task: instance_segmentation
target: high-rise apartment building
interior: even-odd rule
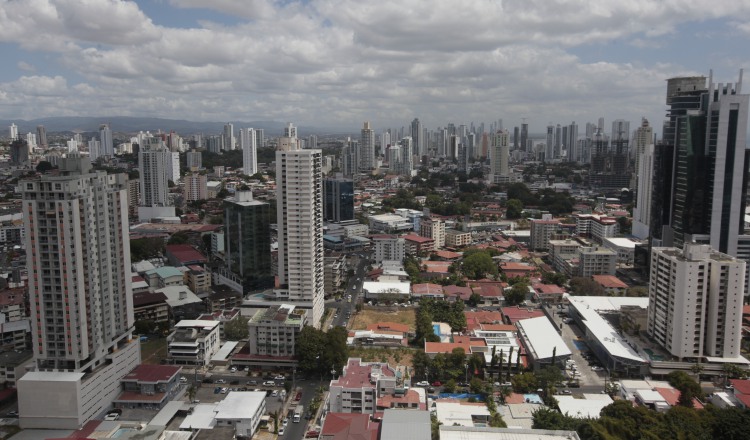
[[[414,166],[414,157],[416,153],[414,151],[414,143],[412,138],[407,136],[403,138],[399,142],[400,152],[398,174],[411,179]]]
[[[204,174],[193,172],[186,175],[184,179],[184,196],[186,201],[191,201],[204,200],[208,199],[207,176]]]
[[[411,137],[413,141],[413,154],[420,158],[424,155],[427,154],[425,146],[425,140],[423,134],[423,128],[422,124],[418,118],[415,118],[411,123]]]
[[[18,129],[18,128],[15,123],[11,123],[9,127],[9,137],[12,141],[18,139],[19,134]]]
[[[224,143],[223,149],[229,151],[235,149],[235,137],[234,133],[233,124],[229,123],[224,125],[223,138],[223,145]]]
[[[312,324],[318,328],[323,312],[324,286],[323,210],[322,151],[316,150],[300,149],[296,139],[290,136],[286,141],[281,142],[276,154],[276,188],[278,240],[278,277],[281,288],[277,292],[277,297],[303,308],[312,309]]]
[[[270,229],[270,204],[254,200],[251,191],[237,191],[233,197],[224,201],[225,237],[225,251],[227,267],[238,283],[242,285],[243,292],[272,288],[274,284],[274,274],[272,269]]]
[[[510,180],[509,163],[509,133],[505,130],[501,130],[492,135],[490,155],[491,171],[490,175],[492,183],[506,183]]]
[[[354,220],[354,187],[353,180],[344,178],[342,174],[338,174],[333,178],[326,178],[324,181],[324,221],[337,222]]]
[[[683,249],[667,247],[654,247],[651,254],[648,319],[648,334],[670,353],[684,361],[698,361],[705,356],[723,358],[737,358],[740,354],[741,332],[746,263],[731,256],[711,249],[708,245],[686,243]]]
[[[564,141],[567,152],[566,151],[566,156],[568,161],[577,162],[583,162],[582,153],[578,149],[578,125],[573,121],[570,125],[566,126]]]
[[[73,154],[60,160],[60,174],[20,181],[19,188],[23,201],[31,314],[35,372],[30,372],[18,382],[21,427],[60,428],[64,427],[76,429],[82,424],[110,407],[112,401],[120,392],[119,380],[140,362],[139,344],[132,337],[134,319],[129,265],[127,175],[92,171],[89,159]]]
[[[244,128],[240,130],[240,145],[243,155],[243,172],[245,175],[252,176],[258,172],[257,161],[257,137],[254,128]]]
[[[139,159],[139,175],[141,200],[138,211],[141,221],[148,221],[153,218],[160,217],[173,217],[175,210],[169,199],[169,191],[168,182],[172,177],[174,156],[166,147],[160,138],[153,137],[145,140],[144,144],[140,146],[138,155]],[[179,156],[177,164],[179,167]]]
[[[745,260],[750,260],[750,236],[744,234],[744,215],[746,203],[749,157],[745,149],[750,95],[741,93],[741,72],[739,83],[715,84],[710,77],[707,85],[705,77],[672,78],[668,80],[667,99],[669,120],[665,121],[663,145],[656,145],[654,181],[667,181],[655,187],[652,199],[652,216],[651,232],[653,245],[681,247],[692,242],[707,244],[713,249]]]
[[[550,161],[554,159],[555,133],[555,126],[551,125],[548,125],[547,128],[545,150],[545,161]]]
[[[45,127],[42,125],[38,125],[37,128],[37,137],[38,145],[42,148],[47,148],[49,144],[48,145],[48,141]]]
[[[526,123],[522,123],[521,127],[520,136],[520,149],[521,149],[528,152],[530,151],[530,144],[528,134],[528,124]]]
[[[114,157],[114,149],[113,142],[112,131],[109,124],[101,124],[99,130],[100,137],[99,142],[99,157],[103,157],[110,158]]]
[[[266,146],[265,139],[264,129],[260,129],[256,128],[255,130],[256,140],[256,147],[259,148],[263,148]]]
[[[202,167],[202,151],[196,151],[194,148],[193,150],[186,152],[186,161],[188,170],[193,171],[199,171]]]
[[[366,171],[374,169],[376,167],[375,152],[375,136],[374,131],[371,127],[369,122],[365,122],[361,131],[361,135],[359,147],[359,169]]]

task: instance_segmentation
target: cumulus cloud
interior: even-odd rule
[[[194,27],[172,27],[142,11],[136,2],[113,0],[0,0],[0,42],[18,45],[25,51],[56,53],[56,66],[31,66],[22,59],[15,60],[19,68],[37,67],[38,76],[25,76],[0,85],[0,116],[17,117],[22,102],[24,116],[53,116],[60,113],[143,115],[207,120],[293,119],[301,124],[358,127],[363,120],[402,125],[417,115],[431,125],[528,117],[538,126],[551,122],[587,121],[599,116],[636,118],[662,113],[664,78],[694,72],[678,63],[633,60],[639,50],[668,51],[680,26],[714,19],[725,20],[730,31],[750,32],[750,0],[717,3],[704,0],[497,0],[456,3],[409,0],[366,2],[350,0],[290,1],[254,0],[170,0],[158,4],[169,14],[176,7],[195,16]],[[211,9],[211,21],[201,21],[201,11]],[[53,97],[64,97],[64,103],[54,102]]]

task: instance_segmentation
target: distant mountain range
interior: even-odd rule
[[[217,122],[200,122],[159,118],[114,116],[103,117],[53,117],[30,120],[0,120],[0,125],[7,134],[7,129],[13,122],[18,126],[19,133],[36,132],[37,125],[44,125],[48,133],[59,132],[97,132],[101,123],[109,123],[113,132],[136,133],[140,131],[149,131],[153,133],[159,130],[166,132],[174,131],[183,136],[200,133],[207,134],[219,134],[223,132],[223,128],[226,123],[232,123],[237,137],[239,129],[248,127],[264,129],[267,135],[280,135],[286,123],[274,121],[259,121],[247,122],[239,121]],[[308,127],[298,127],[299,134],[308,133],[317,133],[322,130]]]

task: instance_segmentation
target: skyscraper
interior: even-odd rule
[[[491,183],[505,183],[509,181],[510,174],[509,173],[509,133],[505,130],[501,130],[492,135],[490,155],[491,169]]]
[[[270,204],[254,200],[251,191],[237,191],[234,197],[224,200],[225,240],[225,251],[227,267],[238,283],[242,285],[243,292],[247,292],[271,288],[274,286],[274,274],[272,270],[270,228]]]
[[[374,131],[371,127],[369,122],[365,122],[361,131],[361,136],[359,146],[359,169],[365,171],[374,169],[376,165],[375,156],[375,138]]]
[[[324,251],[323,247],[322,152],[317,150],[300,149],[296,139],[291,137],[281,142],[276,154],[276,175],[277,187],[276,191],[278,236],[278,276],[280,287],[277,291],[278,298],[312,310],[312,322],[317,328],[323,315],[324,288],[323,269]],[[364,125],[369,130],[369,123]]]
[[[650,271],[648,319],[648,334],[674,356],[683,361],[698,361],[705,356],[724,358],[737,358],[740,354],[743,298],[746,263],[729,255],[712,250],[706,245],[686,243],[683,249],[656,247],[652,249]]]
[[[639,188],[636,194],[636,202],[633,211],[633,217],[632,234],[639,239],[647,239],[649,235],[651,220],[651,200],[654,181],[654,144],[652,143],[642,148],[642,152],[638,154],[637,187]]]
[[[187,168],[191,171],[199,171],[202,167],[202,151],[197,151],[194,149],[187,152],[186,155]]]
[[[243,175],[251,176],[257,173],[257,137],[254,128],[244,128],[240,130],[240,145],[243,155]]]
[[[530,150],[530,145],[528,135],[528,124],[524,122],[521,126],[520,137],[520,148],[521,150],[529,152]]]
[[[401,139],[399,143],[400,149],[400,167],[398,171],[398,174],[406,177],[411,179],[412,173],[414,166],[413,162],[415,154],[414,155],[413,139],[407,136]]]
[[[18,139],[18,128],[15,123],[11,123],[9,127],[9,137],[12,141]]]
[[[98,157],[103,157],[110,158],[114,157],[114,148],[113,143],[112,132],[109,124],[101,124],[99,130],[100,135],[99,144],[99,152]]]
[[[638,189],[638,179],[637,175],[640,168],[640,156],[644,153],[646,146],[653,145],[654,140],[653,129],[646,118],[642,118],[641,125],[636,130],[632,144],[635,162],[635,168],[631,185],[637,195]]]
[[[555,125],[548,125],[547,127],[545,157],[545,161],[550,161],[555,158],[554,149],[555,143],[554,145],[555,139]]]
[[[235,137],[233,128],[233,124],[229,123],[224,125],[223,140],[224,150],[230,151],[235,149]]]
[[[578,149],[578,126],[574,121],[569,125],[567,126],[565,131],[566,133],[564,141],[567,150],[566,155],[568,161],[577,162],[583,161],[581,157],[582,153]]]
[[[42,125],[38,125],[37,128],[37,135],[38,145],[42,148],[46,148],[48,147],[48,143],[46,131],[45,127]]]
[[[417,156],[421,159],[421,155],[422,156],[426,154],[424,139],[423,134],[423,129],[422,124],[418,118],[415,118],[411,123],[411,135],[413,147],[413,154]]]
[[[345,178],[341,174],[337,174],[335,178],[326,178],[324,181],[324,221],[337,222],[354,220],[354,187],[353,180]]]
[[[138,156],[139,160],[140,187],[141,199],[139,210],[139,218],[145,221],[154,217],[169,216],[174,216],[174,208],[168,209],[160,209],[158,208],[170,207],[168,182],[171,177],[170,173],[173,157],[160,138],[153,137],[146,140],[144,145],[140,147]]]
[[[265,143],[265,138],[264,129],[255,128],[256,140],[256,147],[259,148],[265,148],[266,144]]]
[[[29,373],[18,382],[21,427],[62,428],[77,429],[80,425],[107,409],[120,391],[120,379],[141,362],[139,344],[132,337],[134,319],[131,286],[128,226],[127,177],[123,174],[108,174],[102,171],[92,171],[90,161],[75,154],[60,159],[60,173],[22,181],[19,186],[23,200],[31,315],[35,323],[32,327],[35,372]]]

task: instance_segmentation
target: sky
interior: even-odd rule
[[[139,0],[0,0],[0,119],[26,119],[56,116],[139,116],[206,121],[290,121],[302,126],[358,130],[366,120],[377,130],[406,126],[417,116],[429,130],[447,124],[490,123],[501,118],[508,129],[525,119],[532,132],[545,132],[547,124],[591,123],[604,116],[607,128],[615,118],[629,120],[633,129],[646,116],[659,133],[665,112],[666,78],[713,73],[715,82],[737,82],[740,69],[750,67],[750,0],[375,0]]]

